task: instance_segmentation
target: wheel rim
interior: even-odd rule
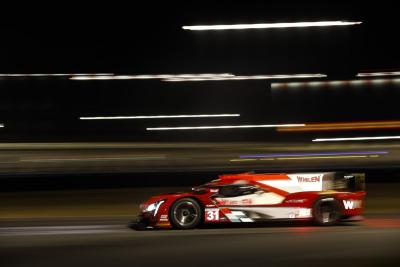
[[[321,219],[322,223],[329,223],[336,220],[339,214],[332,203],[325,203],[320,206],[320,211]]]
[[[185,227],[191,225],[196,220],[198,216],[198,212],[196,206],[195,208],[194,204],[189,201],[185,201],[185,202],[180,203],[175,207],[174,212],[174,218],[177,223],[181,226]]]

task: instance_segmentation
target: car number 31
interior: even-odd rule
[[[207,222],[215,222],[219,221],[219,209],[218,209],[212,208],[214,209],[205,209],[205,218]]]

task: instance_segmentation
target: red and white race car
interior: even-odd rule
[[[163,194],[152,197],[140,206],[141,212],[135,225],[136,230],[149,227],[187,229],[194,228],[202,223],[249,223],[274,220],[308,220],[320,225],[333,225],[343,220],[360,220],[363,210],[365,191],[365,174],[348,174],[340,172],[324,172],[326,173],[263,174],[249,173],[222,175],[217,179],[198,187],[192,188],[191,192]]]

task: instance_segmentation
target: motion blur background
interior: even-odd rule
[[[365,3],[338,2],[324,3],[278,1],[237,3],[233,1],[203,2],[185,1],[181,3],[153,3],[128,6],[101,6],[85,9],[70,5],[54,7],[49,11],[36,7],[41,12],[29,8],[5,10],[0,23],[2,56],[0,62],[0,213],[1,234],[6,235],[10,227],[30,227],[56,224],[66,228],[82,224],[124,224],[134,217],[139,203],[152,194],[167,191],[184,190],[216,178],[218,174],[250,171],[283,172],[310,172],[333,171],[365,172],[367,185],[366,217],[374,218],[361,231],[350,229],[356,238],[372,242],[374,238],[363,233],[372,227],[390,229],[390,233],[380,233],[383,241],[386,235],[398,238],[400,204],[400,119],[398,102],[400,98],[400,50],[398,12],[393,2]],[[214,31],[192,31],[182,29],[186,25],[204,25],[298,22],[346,21],[363,23],[345,26]],[[26,258],[18,258],[20,241],[10,238],[1,248],[8,265],[19,266],[35,263],[44,267],[41,256],[47,254],[48,241],[36,240],[33,236],[24,245]],[[159,75],[164,74],[228,74],[248,78],[199,81],[169,81],[163,78],[139,79],[134,75]],[[378,265],[398,258],[395,248],[397,238],[381,245],[382,254],[356,258],[360,264]],[[233,116],[170,118],[83,119],[88,117],[197,115],[228,114]],[[256,75],[289,75],[294,74],[324,74],[319,77],[299,78],[251,79]],[[324,235],[321,239],[337,248],[345,240]],[[240,126],[245,125],[265,125],[260,128],[245,128],[211,129],[216,126]],[[78,263],[93,260],[90,256],[73,251]],[[115,255],[108,257],[106,241],[102,240],[105,257],[101,263],[111,263]],[[211,126],[207,129],[153,129],[161,127],[193,127]],[[335,255],[330,258],[333,265],[352,255]],[[153,233],[151,237],[141,234],[136,241],[141,244],[148,238],[161,239]],[[166,252],[169,264],[175,264],[176,259]],[[130,263],[127,250],[121,263]],[[72,252],[63,247],[55,255]],[[251,240],[256,233],[241,233]],[[91,79],[97,74],[107,74],[101,79]],[[264,261],[261,255],[256,255],[255,263]],[[76,246],[82,245],[83,240],[73,240]],[[229,242],[221,235],[221,245]],[[129,239],[131,247],[140,246]]]

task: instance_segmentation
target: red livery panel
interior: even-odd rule
[[[202,223],[249,223],[274,220],[308,220],[320,225],[332,225],[344,220],[360,220],[363,211],[365,192],[364,174],[349,174],[338,172],[324,172],[326,173],[262,174],[249,173],[222,175],[217,179],[201,186],[195,187],[189,192],[182,193],[162,194],[151,198],[140,206],[142,211],[138,217],[137,229],[149,227],[187,229],[193,228]]]

